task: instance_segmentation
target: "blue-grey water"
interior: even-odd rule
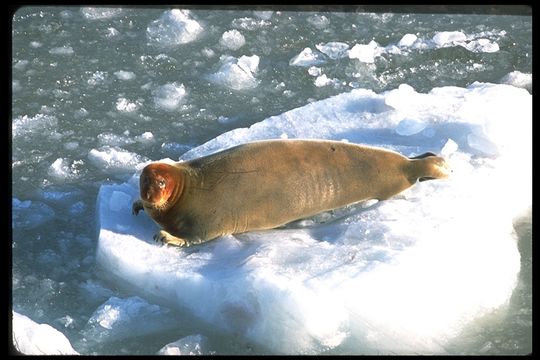
[[[130,178],[137,162],[166,158],[177,159],[182,153],[234,128],[245,127],[288,110],[356,88],[366,88],[378,92],[394,89],[405,82],[421,93],[442,86],[466,87],[476,81],[498,83],[513,71],[526,77],[532,75],[532,16],[472,14],[386,13],[228,10],[216,9],[192,9],[188,15],[188,32],[169,30],[173,27],[163,15],[167,8],[122,8],[34,7],[19,8],[12,20],[12,175],[13,217],[12,240],[12,309],[39,323],[46,323],[61,331],[81,354],[155,354],[162,346],[188,335],[202,333],[208,338],[208,349],[216,353],[258,354],[266,350],[211,330],[196,322],[177,333],[163,332],[115,341],[89,344],[83,330],[96,308],[111,296],[124,297],[132,295],[109,285],[96,268],[94,259],[97,239],[96,198],[101,184],[122,182]],[[465,328],[445,349],[448,354],[524,354],[532,351],[531,210],[515,221],[521,260],[520,278],[509,303]],[[347,44],[352,53],[354,44],[367,44],[375,40],[381,53],[365,52],[359,56],[373,56],[373,62],[340,55],[338,47],[318,51],[316,45],[337,42]],[[236,77],[227,77],[227,55],[239,59],[245,55],[248,68],[256,63],[254,72],[243,67]],[[107,163],[94,153],[111,147],[127,157]],[[319,56],[306,65],[296,66],[292,60],[308,47]],[[406,34],[416,35],[418,45],[395,51],[389,46],[407,43]],[[471,47],[445,44],[442,32],[452,32],[455,39]],[[347,353],[339,346],[328,353]],[[532,83],[524,86],[532,93]]]

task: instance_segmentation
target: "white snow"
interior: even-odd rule
[[[158,351],[157,355],[205,355],[210,353],[206,348],[207,338],[201,335],[197,334],[198,335],[191,335],[180,339],[174,342],[168,344]]]
[[[244,55],[239,58],[237,58],[230,56],[224,56],[220,57],[220,61],[222,64],[217,72],[208,76],[209,80],[215,83],[229,88],[235,90],[251,89],[257,87],[258,81],[255,76],[258,70],[259,58],[257,55],[248,56]]]
[[[151,236],[158,228],[143,211],[135,218],[126,204],[138,199],[138,172],[127,183],[101,186],[97,206],[100,228],[96,261],[107,273],[107,280],[119,282],[141,297],[148,296],[181,311],[186,311],[212,328],[259,344],[273,352],[287,354],[311,354],[341,346],[357,354],[420,354],[445,353],[445,346],[470,323],[507,302],[515,286],[520,262],[512,220],[532,203],[532,96],[525,90],[508,85],[475,83],[466,88],[454,87],[435,88],[428,93],[419,93],[407,85],[380,94],[364,89],[357,89],[268,118],[247,128],[234,129],[182,155],[183,160],[199,157],[240,143],[269,138],[324,138],[380,146],[413,156],[429,151],[444,154],[453,171],[449,179],[419,183],[392,199],[352,206],[323,214],[278,229],[227,236],[189,249],[168,248],[154,244]],[[113,211],[109,202],[115,192],[124,203]],[[156,321],[153,326],[167,328],[169,323]],[[130,305],[121,302],[117,307],[119,312]],[[493,194],[497,194],[497,206],[493,205]]]
[[[150,43],[166,47],[170,47],[191,42],[197,39],[203,31],[203,27],[196,20],[192,18],[191,12],[188,10],[173,9],[164,12],[159,19],[152,21],[147,28],[147,37]]]
[[[12,311],[13,316],[12,320],[13,342],[16,349],[23,354],[28,355],[79,355],[79,353],[73,349],[68,339],[60,332],[48,324],[38,324],[26,316]]]
[[[242,47],[245,43],[245,39],[243,35],[237,30],[233,29],[228,31],[224,32],[220,40],[220,44],[232,50],[237,50]]]
[[[312,52],[311,48],[307,47],[299,54],[294,57],[289,61],[289,65],[294,66],[310,66],[317,65],[321,64],[325,62],[323,55],[318,52]]]
[[[187,94],[186,90],[185,85],[174,82],[172,83],[168,83],[158,87],[151,91],[154,98],[154,103],[156,108],[162,109],[166,111],[173,111],[177,109],[181,105],[185,103],[185,98]]]

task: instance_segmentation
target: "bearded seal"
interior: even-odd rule
[[[133,212],[136,216],[142,209],[163,229],[154,236],[155,241],[178,246],[188,246],[208,241],[224,235],[275,228],[296,220],[365,200],[373,199],[385,200],[410,187],[418,181],[446,178],[451,171],[444,159],[432,153],[426,153],[414,158],[408,158],[396,152],[381,148],[328,140],[263,140],[237,146],[206,156],[191,160],[172,163],[157,162],[146,165],[140,176],[140,199],[133,203]]]

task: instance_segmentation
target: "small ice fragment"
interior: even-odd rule
[[[440,47],[449,44],[466,41],[466,35],[462,32],[458,31],[454,31],[448,32],[449,31],[444,31],[442,32],[437,32],[432,39],[433,42]]]
[[[245,38],[238,30],[235,29],[224,32],[220,40],[220,43],[224,46],[232,50],[237,50],[242,47],[245,43]]]
[[[197,39],[204,29],[202,27],[197,21],[193,19],[189,10],[172,9],[164,12],[160,17],[160,18],[151,22],[146,31],[147,37],[151,43],[163,46],[174,46],[191,42]]]
[[[415,41],[417,40],[417,36],[413,34],[405,34],[398,43],[397,45],[400,47],[408,47],[412,46]]]
[[[152,91],[152,95],[154,96],[154,103],[156,108],[160,108],[166,111],[171,111],[176,110],[182,103],[183,105],[187,93],[186,89],[184,85],[174,82],[160,86]]]
[[[313,52],[310,47],[306,47],[302,52],[294,57],[289,61],[289,65],[294,66],[309,66],[321,64],[325,62],[321,54],[317,52]]]
[[[70,46],[63,46],[61,47],[56,47],[49,50],[49,53],[55,55],[72,55],[74,52],[73,48]]]
[[[308,70],[308,74],[312,76],[317,76],[321,75],[322,71],[321,68],[313,66],[311,66]]]
[[[131,80],[135,78],[136,78],[136,76],[133,72],[121,70],[114,72],[114,75],[120,80]]]
[[[334,60],[340,58],[347,56],[347,50],[349,49],[349,45],[345,43],[341,42],[329,42],[323,45],[321,44],[316,45],[316,48],[321,52],[329,57]]]
[[[396,128],[396,132],[400,135],[404,136],[408,136],[416,134],[422,131],[428,125],[424,122],[412,119],[405,119],[400,121]]]

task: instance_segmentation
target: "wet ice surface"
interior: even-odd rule
[[[225,353],[403,353],[500,354],[527,353],[531,348],[530,214],[530,160],[520,155],[530,153],[531,37],[531,17],[466,15],[327,13],[272,11],[226,11],[119,8],[29,8],[20,9],[13,21],[12,119],[13,225],[13,310],[39,324],[46,324],[61,332],[80,354]],[[134,219],[130,213],[130,203],[136,196],[136,174],[148,160],[190,158],[256,138],[289,138],[322,137],[389,147],[410,156],[426,151],[439,152],[451,160],[455,171],[452,182],[423,182],[394,200],[344,209],[292,224],[285,229],[227,237],[190,251],[159,248],[149,240],[156,227],[142,214]],[[425,294],[427,284],[439,291],[426,295],[426,301],[453,289],[462,291],[427,309],[436,315],[421,317],[414,293]],[[504,193],[503,207],[495,207],[489,191],[505,188],[514,183],[519,194]],[[355,286],[387,294],[384,302],[374,295],[356,302]],[[103,246],[106,238],[132,236],[134,246]],[[158,285],[146,286],[143,279],[156,276],[155,267],[167,269]],[[96,208],[99,191],[110,190],[105,213]],[[454,258],[465,257],[463,271],[448,272]],[[498,282],[478,268],[493,269],[501,256],[505,265],[494,269]],[[413,265],[421,262],[434,270],[429,279]],[[394,309],[407,309],[399,313],[386,312],[396,297],[403,299]],[[381,290],[372,279],[398,284]],[[284,341],[264,341],[268,330]],[[213,292],[220,296],[202,301],[196,296]],[[468,298],[462,294],[466,285],[474,290]],[[229,269],[218,280],[216,268]],[[151,324],[146,332],[138,325],[142,321]],[[517,248],[511,230],[515,228],[519,238]],[[311,297],[317,300],[307,306],[302,302]],[[163,264],[163,256],[171,257],[170,265]],[[104,223],[104,215],[119,214]],[[435,234],[428,224],[440,224]],[[477,213],[490,213],[480,220]],[[110,273],[118,265],[123,271]]]

